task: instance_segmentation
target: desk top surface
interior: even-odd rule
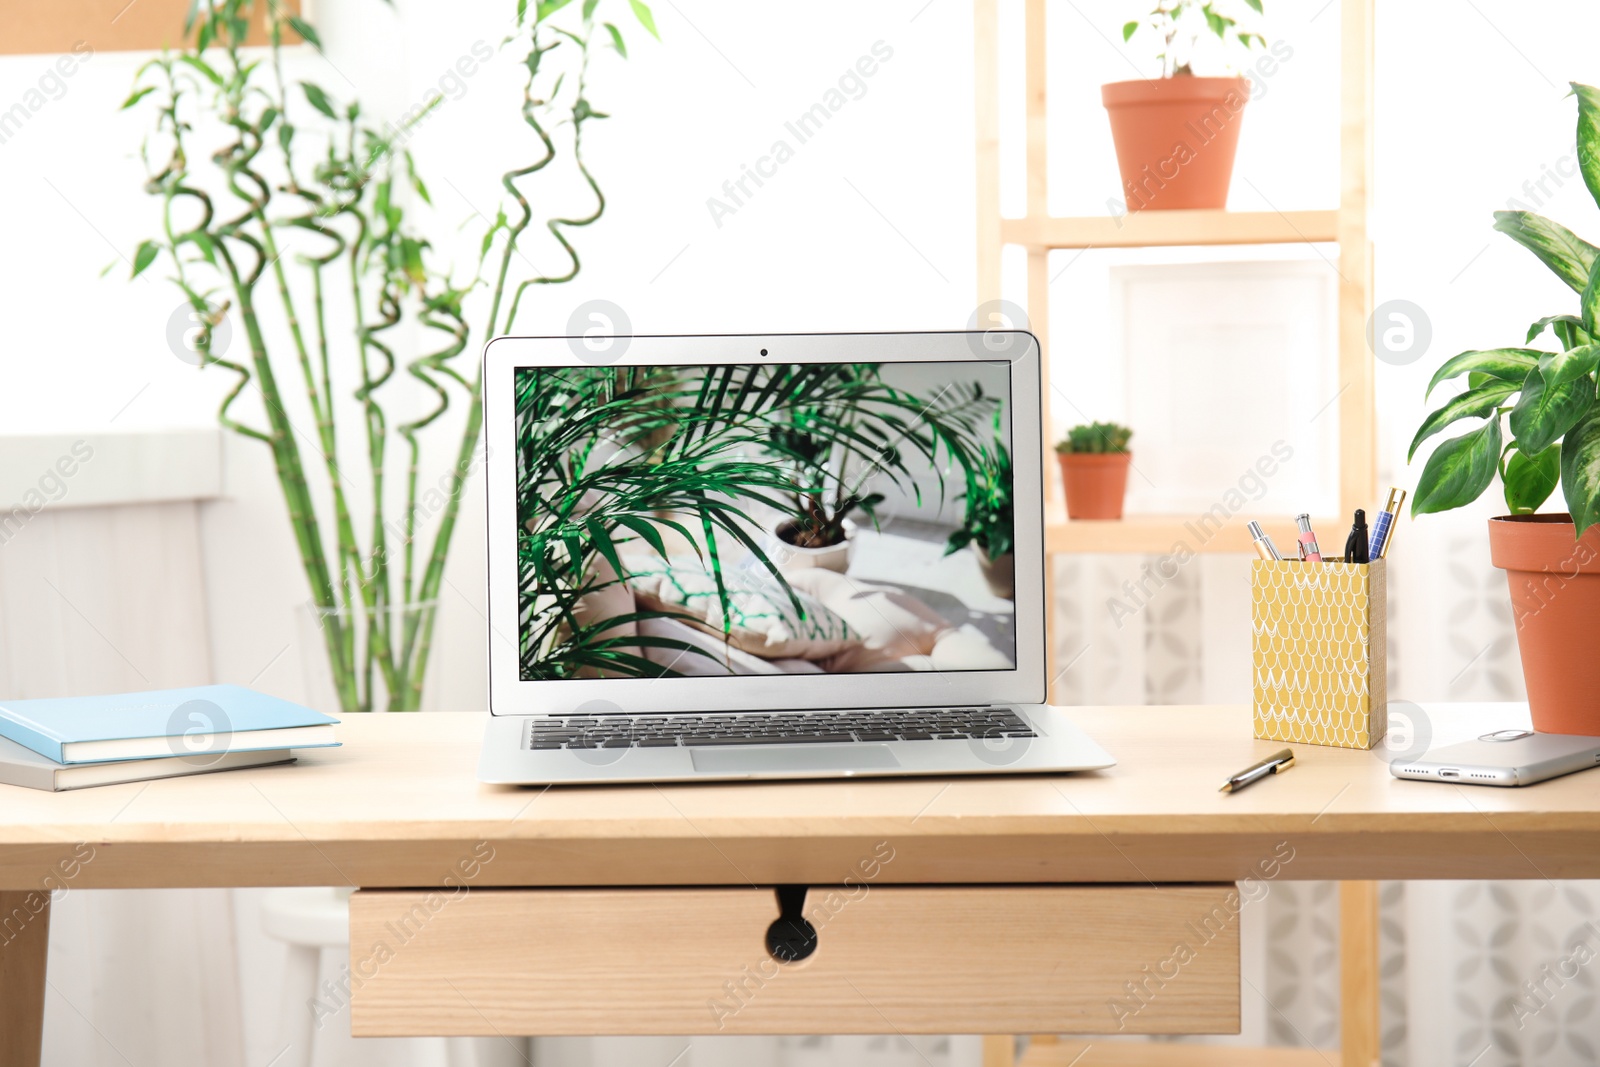
[[[33,888],[54,881],[80,887],[318,884],[378,886],[436,886],[468,865],[480,886],[841,883],[888,842],[896,858],[875,876],[888,882],[938,883],[1226,881],[1247,878],[1600,878],[1600,772],[1581,773],[1518,790],[1397,781],[1376,753],[1295,744],[1298,767],[1230,796],[1217,792],[1223,778],[1283,744],[1252,739],[1245,706],[1073,707],[1068,715],[1120,760],[1114,769],[1081,774],[539,789],[485,786],[474,778],[484,714],[348,715],[338,729],[343,748],[302,753],[298,764],[51,794],[0,785],[0,888]],[[1439,740],[1525,722],[1526,710],[1513,705],[1433,705],[1428,710]]]

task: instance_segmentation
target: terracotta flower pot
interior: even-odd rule
[[[1062,473],[1069,519],[1117,520],[1122,518],[1131,453],[1094,454],[1057,452]]]
[[[1600,735],[1600,657],[1594,654],[1595,635],[1600,631],[1600,527],[1592,527],[1578,540],[1570,516],[1562,513],[1499,517],[1488,521],[1492,564],[1506,570],[1534,730],[1547,733]]]
[[[1109,115],[1128,210],[1226,208],[1244,107],[1250,98],[1249,81],[1244,78],[1182,77],[1108,83],[1102,86],[1102,99]]]

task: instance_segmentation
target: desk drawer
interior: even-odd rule
[[[802,907],[817,936],[809,957],[781,963],[768,951],[768,930],[780,916],[779,896],[772,888],[476,889],[458,894],[407,890],[360,891],[351,898],[352,1031],[356,1036],[787,1033],[1237,1033],[1239,1026],[1239,898],[1232,884],[1182,886],[893,886],[811,887]]]

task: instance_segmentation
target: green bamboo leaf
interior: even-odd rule
[[[330,99],[324,90],[313,83],[302,81],[300,85],[308,102],[317,110],[329,118],[337,121],[338,115]]]
[[[585,0],[582,11],[582,19],[585,24],[589,23],[600,0]]]
[[[627,58],[627,50],[620,30],[613,23],[605,22],[604,26],[611,38],[614,47],[619,54],[625,59]]]
[[[136,277],[153,263],[159,251],[159,246],[152,240],[144,240],[137,248],[133,262],[130,277]]]
[[[630,6],[638,21],[653,36],[659,41],[660,37],[651,9],[641,0],[629,0]]]
[[[1592,410],[1567,433],[1562,443],[1560,455],[1561,482],[1566,502],[1580,537],[1588,527],[1600,521],[1600,412]]]
[[[1263,5],[1262,0],[1245,0],[1247,5],[1258,14],[1264,14]]]
[[[205,261],[213,266],[217,266],[214,245],[209,235],[204,231],[197,230],[185,236],[184,241],[194,243],[200,250],[201,254]]]
[[[1534,454],[1544,451],[1577,422],[1593,404],[1595,393],[1594,383],[1586,377],[1556,385],[1548,385],[1540,373],[1534,372],[1524,381],[1519,399],[1511,413],[1509,427],[1519,449]]]
[[[155,91],[155,86],[149,86],[136,90],[130,94],[120,106],[120,110],[126,110],[134,106],[142,99],[149,94]]]
[[[1511,514],[1524,514],[1534,512],[1550,497],[1560,480],[1560,448],[1548,448],[1532,457],[1518,449],[1512,452],[1501,473],[1506,503]]]
[[[523,24],[525,20],[528,0],[517,0],[516,13],[516,20],[519,27]]]
[[[224,78],[199,56],[186,54],[179,57],[179,60],[202,74],[207,80],[220,87],[224,84]]]
[[[1429,458],[1420,477],[1412,508],[1412,515],[1440,512],[1463,506],[1478,498],[1493,480],[1501,451],[1500,421],[1497,415],[1477,429],[1439,445]]]
[[[1495,230],[1505,233],[1533,253],[1576,292],[1583,293],[1599,249],[1583,240],[1561,225],[1534,213],[1523,211],[1501,211],[1495,213]]]
[[[1452,423],[1463,418],[1482,417],[1490,414],[1506,399],[1525,387],[1522,383],[1494,379],[1485,385],[1458,395],[1428,416],[1414,438],[1408,451],[1408,463],[1413,458],[1420,444]]]
[[[1126,43],[1138,29],[1141,24],[1136,20],[1125,23],[1122,29],[1122,35]]]
[[[287,14],[287,21],[296,34],[320,52],[323,48],[320,37],[313,27],[303,19],[293,14]]]
[[[542,22],[552,15],[572,2],[572,0],[541,0],[536,9],[536,21]]]
[[[1585,344],[1560,353],[1548,353],[1540,357],[1539,371],[1547,385],[1556,386],[1587,377],[1600,365],[1600,344]]]
[[[1539,350],[1511,348],[1488,350],[1476,350],[1464,352],[1446,361],[1432,377],[1425,393],[1425,399],[1440,382],[1464,373],[1480,373],[1504,380],[1521,382],[1529,373],[1538,367],[1540,358],[1548,354]]]
[[[1579,109],[1576,138],[1580,167],[1585,183],[1596,203],[1600,205],[1600,90],[1573,81],[1571,88],[1578,101]]]

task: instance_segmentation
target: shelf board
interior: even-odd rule
[[[1245,510],[1224,520],[1215,515],[1128,515],[1120,520],[1063,520],[1059,511],[1046,519],[1045,548],[1047,553],[1174,554],[1179,544],[1186,545],[1190,554],[1231,552],[1255,554],[1246,526],[1254,515]],[[1283,518],[1261,518],[1262,527],[1286,559],[1291,557],[1298,535],[1294,521]],[[1342,550],[1348,527],[1331,518],[1312,520],[1325,551]]]
[[[1148,210],[1120,216],[1040,217],[1001,220],[1001,238],[1004,243],[1050,249],[1123,248],[1210,245],[1236,245],[1338,241],[1338,210],[1235,212],[1220,210]]]
[[[1257,1048],[1195,1044],[1063,1040],[1048,1044],[1034,1043],[1018,1062],[1018,1067],[1169,1067],[1324,1067],[1341,1062],[1339,1052],[1287,1047]]]

